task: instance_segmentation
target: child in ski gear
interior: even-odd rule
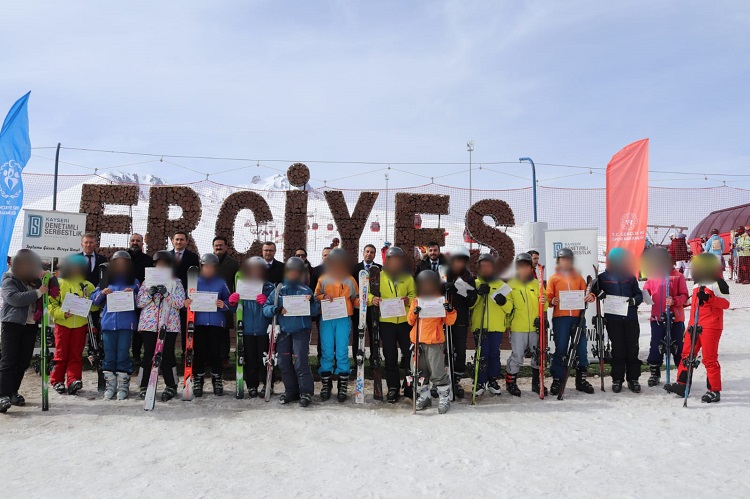
[[[716,256],[710,253],[704,253],[694,257],[692,266],[694,281],[691,300],[691,315],[687,329],[698,326],[695,345],[691,343],[691,335],[686,333],[682,353],[682,360],[679,364],[677,382],[664,387],[669,392],[684,396],[687,385],[693,381],[688,378],[688,368],[691,351],[694,359],[702,349],[704,367],[706,368],[708,390],[701,400],[707,403],[719,402],[722,387],[720,366],[718,358],[718,347],[723,328],[723,313],[730,306],[728,285],[722,278],[721,263]],[[696,306],[699,307],[698,324],[694,324]]]
[[[446,294],[447,300],[453,307],[457,314],[455,323],[451,327],[452,341],[454,352],[447,352],[447,355],[453,355],[455,376],[453,389],[456,397],[464,398],[464,390],[460,383],[460,378],[466,370],[466,346],[470,320],[471,308],[477,300],[476,283],[468,268],[470,256],[468,249],[463,246],[452,249],[449,256],[446,277]],[[455,283],[460,279],[473,289],[468,289],[462,295]]]
[[[100,320],[104,347],[104,356],[102,367],[106,384],[104,397],[110,400],[114,398],[116,393],[118,400],[124,400],[128,395],[130,378],[133,368],[129,352],[133,333],[137,326],[138,321],[134,299],[138,292],[140,283],[135,277],[131,257],[127,251],[117,251],[113,255],[107,268],[108,282],[104,288],[99,285],[91,296],[93,303],[101,308]],[[132,294],[134,307],[132,311],[110,312],[107,306],[107,297],[117,290]]]
[[[226,326],[226,312],[235,309],[228,306],[229,289],[223,278],[218,273],[219,259],[214,253],[206,253],[200,259],[201,266],[197,284],[197,292],[217,293],[216,310],[208,312],[195,312],[194,354],[193,367],[195,371],[193,375],[193,392],[196,397],[202,397],[206,360],[210,364],[213,392],[217,396],[223,395],[223,368],[224,330]],[[184,307],[190,307],[193,300],[189,297],[184,300]]]
[[[422,270],[418,275],[416,280],[417,288],[417,299],[412,301],[408,315],[408,322],[412,327],[410,334],[410,339],[413,349],[419,349],[419,365],[415,367],[416,358],[412,356],[412,372],[416,371],[419,378],[421,374],[437,389],[439,396],[439,413],[443,414],[447,412],[450,406],[450,380],[446,368],[444,341],[445,343],[444,327],[453,325],[456,321],[457,313],[449,302],[444,302],[445,317],[435,318],[419,318],[421,308],[419,304],[420,299],[434,299],[442,297],[442,285],[439,275],[431,270]],[[419,391],[414,393],[418,398],[416,404],[417,410],[424,410],[432,404],[432,398],[427,382],[421,387],[418,379],[413,379],[412,383]]]
[[[564,310],[560,308],[560,293],[567,291],[585,291],[587,286],[586,282],[579,272],[574,269],[574,254],[570,248],[561,248],[557,254],[557,264],[556,273],[550,277],[546,288],[547,300],[553,308],[553,317],[552,322],[555,347],[551,363],[551,373],[554,378],[549,392],[553,395],[558,395],[561,387],[562,378],[565,372],[563,360],[566,355],[572,335],[579,322],[583,310]],[[578,362],[576,373],[576,389],[590,394],[594,394],[594,388],[586,379],[588,365],[587,352],[587,341],[585,333],[582,337],[576,351]],[[594,295],[587,295],[584,300],[589,303],[595,300]],[[585,317],[582,324],[585,328]]]
[[[268,328],[271,320],[263,314],[263,308],[274,289],[273,284],[266,280],[267,270],[267,264],[260,256],[254,256],[245,261],[240,270],[242,280],[251,281],[262,283],[261,292],[253,299],[241,299],[238,293],[232,294],[229,299],[230,306],[242,306],[242,311],[244,344],[245,354],[244,377],[251,398],[255,398],[265,393],[265,385],[260,388],[261,382],[265,384],[265,357],[269,349],[269,339]]]
[[[49,312],[55,323],[55,347],[53,368],[50,377],[50,383],[58,393],[76,394],[82,387],[82,356],[86,341],[89,325],[89,318],[76,316],[62,310],[62,305],[68,293],[81,297],[88,298],[95,289],[94,285],[87,281],[85,277],[88,267],[88,261],[83,255],[75,254],[68,257],[61,266],[59,284],[60,292],[57,297],[50,296],[49,305]],[[91,311],[95,311],[99,308],[92,304]]]
[[[166,326],[167,332],[162,351],[161,371],[165,385],[161,400],[165,402],[173,398],[177,391],[175,348],[176,340],[181,330],[180,311],[183,307],[185,298],[185,292],[181,282],[174,274],[174,255],[168,251],[158,251],[153,255],[154,267],[168,269],[173,272],[171,282],[167,285],[152,285],[147,281],[139,288],[135,303],[140,310],[138,330],[142,338],[144,353],[141,361],[140,380],[140,397],[145,398],[151,368],[159,332],[162,326]]]
[[[321,393],[321,398],[324,402],[330,398],[332,387],[332,375],[338,375],[337,399],[340,403],[347,399],[348,382],[350,373],[350,365],[348,349],[352,321],[351,317],[355,308],[360,307],[358,284],[350,274],[350,267],[348,254],[342,248],[333,248],[325,261],[325,273],[321,276],[316,285],[315,294],[316,299],[321,302],[326,301],[332,302],[335,298],[343,298],[346,304],[348,317],[327,320],[321,319],[319,334],[319,342],[321,353],[319,372],[322,384]]]
[[[623,248],[615,247],[610,250],[607,259],[606,270],[599,275],[591,291],[600,300],[626,300],[628,304],[626,316],[608,313],[604,313],[607,332],[611,342],[612,356],[611,365],[612,387],[613,392],[621,393],[623,382],[627,381],[628,390],[638,394],[641,390],[639,382],[641,362],[638,357],[640,329],[637,316],[637,308],[644,299],[636,277],[633,273],[633,256]]]
[[[744,284],[750,284],[750,232],[744,227],[739,227],[738,232],[736,245],[737,257],[737,282]]]
[[[479,359],[475,358],[475,363],[478,363],[479,369],[477,378],[476,395],[481,395],[488,389],[494,396],[499,394],[503,391],[497,381],[501,375],[500,347],[502,342],[502,336],[508,326],[512,305],[504,294],[499,291],[506,283],[497,277],[497,262],[491,254],[481,254],[478,260],[476,281],[478,298],[472,307],[471,327],[475,335],[475,343],[479,344],[479,331],[483,326],[483,331]]]
[[[25,372],[30,364],[36,339],[37,323],[41,315],[41,296],[48,292],[48,286],[43,286],[39,277],[42,273],[42,262],[33,250],[21,249],[12,260],[9,271],[3,275],[1,292],[3,302],[0,320],[2,324],[2,334],[0,334],[0,349],[2,353],[0,360],[0,412],[6,412],[12,405],[25,406],[25,399],[18,392]]]
[[[652,298],[653,303],[650,316],[651,338],[649,355],[647,361],[650,368],[650,376],[648,380],[648,386],[652,387],[660,384],[661,370],[665,355],[672,355],[675,365],[679,364],[683,343],[683,338],[685,330],[685,308],[689,295],[684,275],[673,267],[671,256],[664,248],[654,247],[644,253],[643,260],[648,279],[644,286],[644,292],[648,292]],[[666,345],[666,313],[671,313],[670,345]],[[669,292],[665,289],[668,284]]]
[[[511,288],[508,300],[512,308],[510,319],[510,340],[512,351],[507,363],[506,374],[506,391],[515,396],[522,396],[517,384],[517,377],[525,357],[530,356],[532,371],[532,391],[538,394],[540,390],[540,384],[538,360],[539,336],[539,304],[543,302],[545,311],[547,307],[546,298],[541,292],[540,283],[535,276],[536,267],[534,266],[532,256],[528,253],[521,253],[515,258],[516,270],[515,278],[510,280],[508,284]],[[541,318],[546,321],[546,316]]]
[[[285,276],[278,306],[274,305],[276,290],[271,293],[263,308],[263,313],[268,319],[278,315],[277,321],[281,331],[276,341],[276,350],[278,354],[278,365],[281,373],[285,391],[279,399],[280,403],[285,404],[298,400],[301,407],[307,407],[311,403],[314,390],[314,382],[309,362],[309,347],[311,335],[312,317],[320,313],[320,304],[313,296],[313,291],[307,286],[302,283],[306,268],[304,261],[297,257],[290,257],[285,264]],[[284,297],[303,296],[310,301],[310,315],[296,316],[287,315],[287,311],[284,305]]]
[[[409,359],[409,332],[411,328],[407,320],[407,315],[389,318],[383,318],[381,312],[379,324],[385,362],[386,381],[388,388],[386,400],[390,403],[395,403],[398,399],[400,377],[398,355],[400,348],[403,359]],[[379,307],[383,300],[400,299],[404,302],[405,307],[409,307],[412,301],[416,296],[416,291],[414,279],[406,270],[405,262],[407,257],[402,249],[396,246],[392,246],[387,249],[385,262],[383,270],[380,274],[380,296],[376,297],[369,293],[368,298],[368,305]],[[413,397],[412,388],[404,382],[403,394],[407,397]]]

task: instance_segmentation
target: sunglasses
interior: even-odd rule
[[[305,254],[301,254],[299,253],[295,255],[296,257],[305,258],[306,258],[307,255]]]

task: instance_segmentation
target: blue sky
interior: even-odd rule
[[[711,3],[692,1],[629,2],[565,1],[266,2],[13,2],[2,9],[3,69],[0,73],[0,115],[24,92],[31,90],[30,113],[33,144],[168,154],[270,159],[393,162],[467,162],[466,140],[475,140],[474,162],[517,161],[518,156],[531,156],[536,162],[603,167],[618,149],[645,136],[651,138],[651,169],[696,172],[691,176],[651,173],[652,186],[715,186],[726,180],[739,187],[750,187],[750,177],[723,177],[722,173],[744,173],[750,154],[747,137],[749,106],[750,3],[740,0]],[[341,187],[384,186],[383,172],[332,182],[338,178],[382,167],[364,165],[310,164],[313,177]],[[543,186],[604,186],[604,175],[540,164],[537,172]],[[474,173],[474,187],[498,188],[527,186],[529,181],[496,172],[528,177],[528,167],[501,163]],[[143,160],[137,157],[62,150],[63,161],[100,169]],[[205,177],[182,169],[150,163],[123,167],[125,171],[158,174],[173,183]],[[174,163],[203,172],[216,172],[252,163],[174,159]],[[398,167],[430,178],[462,171],[467,166],[428,165]],[[218,182],[234,184],[273,170],[255,167],[211,177]],[[51,172],[53,150],[35,150],[27,171]],[[390,187],[423,184],[425,178],[393,170]],[[466,173],[435,180],[457,186],[469,185]],[[82,167],[63,163],[63,173],[87,173]],[[284,170],[288,163],[262,162]]]

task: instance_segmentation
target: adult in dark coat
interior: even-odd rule
[[[107,263],[107,257],[97,253],[98,246],[96,234],[90,233],[86,233],[82,236],[81,243],[82,252],[80,254],[87,258],[88,264],[86,276],[86,280],[90,282],[95,286],[99,286],[101,266]]]
[[[310,273],[310,287],[314,292],[317,285],[318,281],[323,274],[325,270],[325,261],[327,257],[331,250],[331,247],[324,247],[321,256],[323,261],[317,266],[311,268]]]
[[[439,244],[436,242],[429,242],[427,246],[427,253],[423,259],[419,262],[415,274],[415,278],[422,270],[431,270],[438,272],[439,267],[446,264],[446,260],[445,256],[441,254]]]
[[[133,233],[129,239],[129,247],[127,251],[130,254],[135,276],[139,281],[142,286],[145,280],[145,269],[148,267],[153,267],[153,261],[152,257],[143,252],[144,244],[144,239],[142,235],[138,233]],[[132,337],[132,353],[135,365],[139,365],[141,359],[142,343],[142,335],[136,332]],[[139,309],[136,309],[136,313],[139,313]]]
[[[275,242],[267,241],[262,244],[262,257],[265,261],[267,266],[267,277],[268,281],[276,285],[283,281],[284,273],[284,265],[282,262],[275,259],[275,255],[277,250]]]
[[[212,242],[214,254],[218,256],[219,262],[218,273],[225,281],[231,293],[235,293],[235,277],[240,268],[237,260],[232,257],[227,253],[228,248],[227,239],[223,236],[216,236]],[[230,331],[231,327],[234,323],[233,312],[226,312],[225,314],[227,327],[224,328],[224,335],[222,347],[223,358],[226,364],[229,358],[230,344]]]
[[[188,239],[187,233],[183,231],[176,231],[172,238],[173,249],[171,252],[175,258],[175,276],[180,279],[184,289],[187,291],[187,273],[189,268],[195,266],[200,267],[200,257],[195,253],[187,249]],[[185,339],[187,323],[187,312],[185,308],[180,311],[181,325],[181,343],[184,353],[185,347]]]
[[[379,267],[382,271],[382,266],[374,262],[377,250],[373,244],[367,244],[363,250],[363,260],[353,266],[352,275],[358,285],[359,272],[363,270],[369,271],[372,267]],[[355,312],[352,316],[352,321],[353,333],[357,331],[359,327],[359,316],[358,311],[355,310]],[[356,334],[351,334],[353,352],[356,352],[358,338]],[[370,322],[371,318],[371,311],[368,307],[367,316],[367,321]],[[370,345],[372,345],[372,333],[368,328],[368,333],[370,336]]]

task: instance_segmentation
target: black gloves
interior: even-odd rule
[[[706,292],[705,287],[706,286],[701,286],[697,294],[697,298],[698,298],[701,305],[708,301],[710,299],[710,295]]]
[[[490,288],[488,284],[484,283],[477,288],[477,291],[478,295],[482,296],[486,296],[490,293]]]
[[[420,316],[419,315],[421,311],[421,307],[417,306],[416,306],[413,311],[413,312],[416,316]]]
[[[634,297],[632,297],[628,299],[628,305],[630,306],[634,306],[636,305],[636,301]]]
[[[454,309],[454,308],[451,303],[447,302],[446,301],[443,305],[445,310],[448,312],[452,312]]]
[[[162,285],[158,285],[160,286],[157,286],[157,293],[163,296],[165,296],[168,292],[166,286]]]
[[[150,286],[148,290],[148,293],[150,297],[154,297],[157,293],[158,295],[158,287],[156,286]]]
[[[478,294],[476,289],[470,289],[466,291],[467,295],[467,299],[471,301],[476,300]]]
[[[499,293],[495,295],[494,300],[497,305],[502,306],[506,304],[507,300],[505,296],[500,293]]]
[[[725,280],[721,278],[717,280],[718,287],[721,293],[724,294],[729,294],[729,287],[726,281]]]
[[[274,310],[274,315],[281,315],[283,308],[282,306],[277,306]]]

